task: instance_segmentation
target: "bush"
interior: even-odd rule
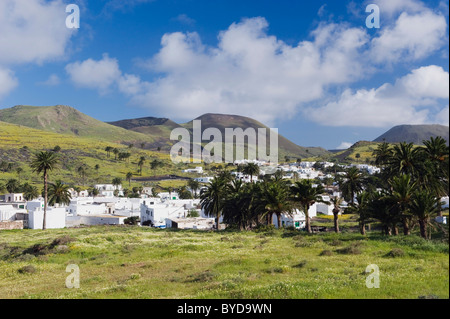
[[[403,250],[399,248],[393,248],[390,252],[386,254],[386,257],[392,257],[394,258],[399,257],[403,257],[405,254]]]
[[[331,256],[333,254],[332,251],[328,250],[324,250],[318,255],[321,256]]]
[[[361,254],[360,245],[360,243],[359,243],[355,242],[357,243],[352,243],[350,246],[336,250],[337,253],[342,254],[347,254],[352,255]]]
[[[35,267],[31,265],[27,265],[27,266],[22,267],[18,269],[18,272],[22,274],[29,273],[31,274],[36,272],[36,268]]]
[[[139,221],[140,221],[139,217],[135,216],[131,216],[133,217],[129,217],[124,220],[124,224],[127,225],[131,225],[135,226],[138,225]]]

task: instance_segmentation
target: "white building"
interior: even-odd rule
[[[62,228],[66,227],[66,210],[62,207],[58,208],[48,207],[46,214],[46,229],[53,229]],[[28,228],[32,229],[43,229],[43,223],[44,209],[39,207],[34,210],[30,211],[29,212]]]
[[[176,219],[185,218],[190,210],[195,209],[200,201],[198,200],[171,200],[161,201],[160,199],[152,198],[143,202],[140,208],[140,214],[141,226],[145,223],[150,223],[156,227],[166,227],[166,219]]]
[[[214,178],[215,177],[197,177],[199,178],[195,178],[194,180],[200,183],[207,183],[211,182]]]
[[[296,209],[294,213],[292,215],[282,214],[281,217],[281,227],[288,227],[292,226],[296,228],[297,229],[302,229],[305,227],[306,223],[306,218],[304,212],[297,209]],[[317,214],[317,205],[315,204],[309,208],[309,217],[311,218],[316,216]],[[278,224],[277,216],[273,213],[273,224],[274,224],[276,228],[280,228]]]
[[[203,172],[203,168],[201,167],[195,167],[197,168],[190,169],[186,169],[181,172],[190,173],[195,173],[202,174]]]
[[[98,184],[93,187],[97,188],[99,191],[99,196],[108,197],[114,197],[114,191],[117,190],[119,191],[118,196],[123,196],[123,192],[122,187],[121,185],[115,186],[111,184]]]

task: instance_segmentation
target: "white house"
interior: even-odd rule
[[[195,173],[202,174],[203,172],[203,168],[201,167],[197,167],[193,169],[186,169],[181,172],[190,173]]]
[[[306,219],[305,215],[302,210],[301,212],[300,210],[296,209],[294,213],[291,215],[282,214],[281,217],[281,227],[287,227],[292,226],[296,228],[297,229],[302,229],[305,227],[306,223]],[[309,211],[309,217],[311,218],[316,216],[317,214],[317,205],[315,204],[310,207]],[[274,224],[276,228],[281,228],[279,227],[277,217],[274,213],[273,218],[273,224]]]
[[[195,178],[194,180],[200,183],[208,183],[210,182],[215,178],[211,177],[197,177],[199,178]]]
[[[111,184],[98,184],[93,187],[97,188],[99,191],[99,196],[108,197],[114,197],[114,191],[117,190],[119,191],[119,196],[123,196],[123,192],[122,187],[121,185],[115,186]]]
[[[66,227],[66,210],[62,207],[58,208],[48,207],[46,215],[46,228],[49,229],[63,228]],[[29,212],[28,228],[32,229],[43,229],[43,220],[44,210],[39,207],[34,210],[30,211]]]
[[[165,227],[167,218],[171,219],[176,218],[185,218],[188,213],[190,209],[195,209],[199,201],[197,200],[172,200],[162,201],[159,199],[148,199],[143,202],[141,206],[140,215],[141,225],[148,222],[157,227]]]

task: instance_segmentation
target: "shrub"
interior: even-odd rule
[[[390,252],[386,254],[386,257],[392,257],[394,258],[399,257],[403,257],[405,254],[403,250],[399,248],[393,248]]]
[[[140,221],[139,217],[135,216],[131,216],[133,217],[129,217],[124,220],[124,224],[127,225],[131,225],[135,226],[138,225],[139,220]]]
[[[22,267],[18,269],[18,272],[22,274],[29,273],[31,274],[36,272],[36,268],[35,267],[31,265],[27,265],[27,266]]]
[[[339,254],[348,254],[352,255],[361,254],[360,245],[360,243],[355,242],[357,243],[352,243],[350,246],[336,250]]]
[[[331,256],[333,254],[332,251],[328,250],[324,250],[318,255],[321,256]]]

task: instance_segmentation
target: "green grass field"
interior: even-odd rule
[[[123,226],[99,226],[93,227],[53,230],[28,230],[0,231],[0,297],[5,298],[138,298],[164,299],[217,298],[271,299],[348,298],[362,299],[389,298],[449,298],[449,267],[448,242],[426,241],[416,236],[385,237],[373,232],[366,236],[353,233],[328,233],[309,235],[295,230],[271,230],[264,232],[219,232],[160,230],[143,227]],[[80,288],[66,289],[66,267],[71,264],[78,265],[80,272]],[[370,264],[377,264],[380,274],[380,288],[366,288],[366,267]]]

